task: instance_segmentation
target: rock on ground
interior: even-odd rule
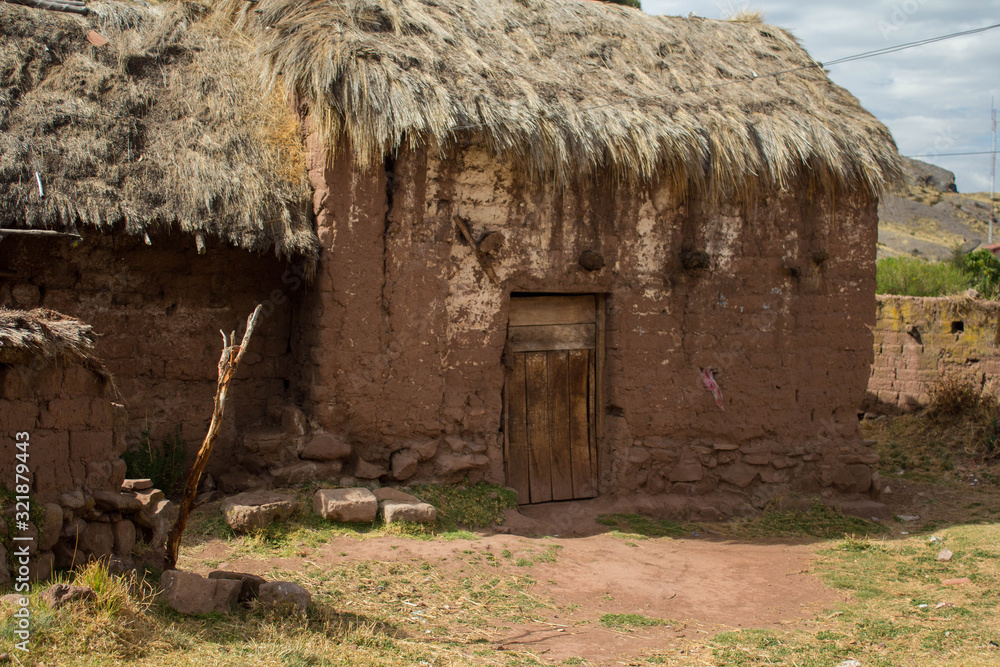
[[[256,575],[251,574],[226,571],[213,571],[208,575],[209,579],[224,579],[238,581],[241,583],[241,588],[238,601],[241,603],[247,603],[258,598],[260,586],[266,583],[265,579]]]
[[[206,579],[194,573],[171,570],[163,572],[160,582],[163,597],[170,607],[182,614],[189,615],[204,615],[214,611],[222,613],[230,613],[233,604],[238,601],[242,586],[241,581],[225,579]]]
[[[401,521],[406,521],[422,523],[433,523],[436,519],[436,508],[428,503],[416,502],[403,502],[391,500],[387,500],[380,503],[381,512],[386,523],[391,523]]]
[[[258,490],[245,492],[225,499],[221,506],[221,511],[226,522],[234,530],[238,532],[249,532],[253,530],[260,529],[275,521],[286,521],[294,511],[297,503],[294,495],[270,491]]]
[[[296,583],[281,581],[262,583],[259,590],[259,601],[261,605],[273,608],[282,608],[288,606],[292,607],[301,613],[305,612],[311,602],[311,594]]]
[[[80,601],[84,601],[96,598],[96,594],[91,588],[83,586],[75,586],[61,583],[53,585],[43,592],[40,599],[51,609],[56,609],[60,608],[66,604]]]
[[[372,492],[364,488],[348,488],[344,489],[319,489],[314,496],[313,505],[314,511],[328,521],[361,523],[374,521],[378,511],[378,501]]]
[[[423,501],[410,494],[395,488],[389,487],[382,487],[372,491],[373,494],[380,503],[383,501],[389,501],[419,503]]]

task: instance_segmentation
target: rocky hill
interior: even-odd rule
[[[915,160],[903,159],[906,176],[906,192],[884,197],[879,209],[878,258],[909,254],[931,259],[950,259],[955,246],[964,246],[966,250],[986,244],[989,215],[989,197],[988,193],[970,194],[958,194],[953,173],[935,166]],[[1000,242],[1000,228],[994,228],[994,242]]]

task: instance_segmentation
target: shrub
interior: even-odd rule
[[[172,433],[162,440],[159,447],[153,447],[148,427],[141,433],[139,443],[125,451],[121,457],[126,463],[126,475],[131,478],[150,478],[154,485],[166,493],[172,493],[177,489],[186,469],[187,455],[187,443],[181,436],[181,428],[178,424]]]
[[[977,290],[982,298],[991,299],[1000,299],[1000,260],[988,250],[978,250],[962,257],[962,268],[970,277],[971,286]]]
[[[971,286],[971,276],[954,262],[928,262],[917,258],[905,257],[884,258],[877,262],[877,293],[910,296],[942,296],[964,292]]]

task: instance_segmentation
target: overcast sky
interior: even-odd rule
[[[856,95],[863,105],[890,128],[903,155],[936,155],[922,159],[955,172],[960,192],[982,192],[990,189],[990,156],[944,157],[942,153],[991,151],[990,99],[993,94],[1000,106],[1000,28],[996,30],[829,68],[832,79]],[[820,62],[881,48],[1000,23],[1000,0],[829,0],[823,3],[806,0],[754,0],[748,4],[726,0],[642,0],[643,9],[650,14],[686,15],[691,13],[710,18],[723,18],[744,6],[764,12],[766,22],[789,29]]]

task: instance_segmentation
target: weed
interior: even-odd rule
[[[172,433],[162,440],[159,447],[155,447],[151,441],[149,427],[141,433],[139,443],[122,453],[121,458],[126,464],[126,476],[134,478],[148,478],[152,480],[155,487],[169,494],[177,491],[186,469],[187,453],[187,443],[181,436],[181,426],[177,425]]]

